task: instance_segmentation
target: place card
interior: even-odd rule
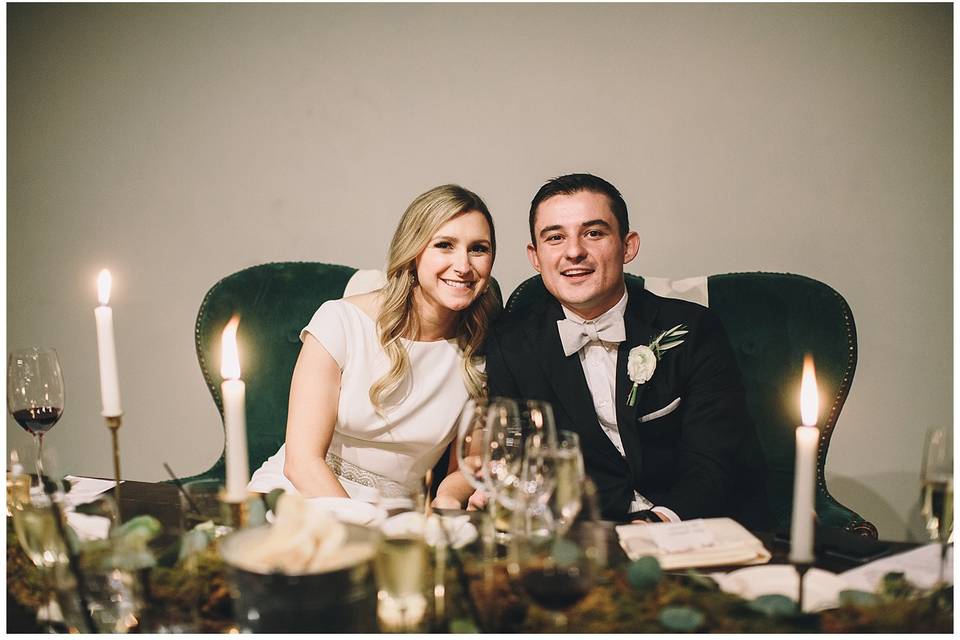
[[[716,542],[713,534],[706,526],[702,518],[676,523],[668,523],[658,524],[650,529],[651,537],[659,550],[665,553],[683,553],[713,546]]]

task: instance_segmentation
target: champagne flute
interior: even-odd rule
[[[31,347],[13,351],[9,354],[7,372],[7,393],[8,409],[14,419],[19,425],[33,436],[36,444],[36,470],[39,479],[42,475],[43,437],[54,426],[62,415],[64,404],[64,385],[59,361],[55,350],[50,348]]]
[[[556,452],[555,488],[550,500],[550,507],[558,527],[565,531],[570,527],[581,510],[583,500],[584,484],[586,477],[584,463],[580,447],[579,436],[574,431],[559,431]]]
[[[378,587],[377,602],[377,615],[381,630],[385,632],[421,632],[426,619],[428,601],[424,594],[426,589],[429,563],[427,539],[426,495],[419,487],[411,488],[384,478],[376,482],[378,506],[389,515],[380,525],[381,540],[374,560],[375,577]]]
[[[953,524],[953,453],[951,433],[945,429],[935,428],[929,431],[926,438],[921,476],[922,488],[922,498],[921,513],[925,519],[926,528],[932,540],[938,540],[941,546],[941,559],[939,571],[939,582],[943,583],[947,547],[952,534]]]
[[[26,498],[13,503],[12,517],[15,533],[20,546],[42,575],[44,594],[44,603],[38,611],[38,620],[43,619],[49,624],[52,619],[52,598],[51,579],[54,568],[59,564],[67,562],[67,552],[65,543],[58,530],[53,509],[61,509],[60,505],[44,492],[42,486],[34,486]]]

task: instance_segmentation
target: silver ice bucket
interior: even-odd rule
[[[377,592],[373,569],[373,562],[380,534],[375,530],[352,524],[345,524],[348,530],[347,544],[370,545],[370,553],[332,566],[330,570],[319,573],[296,575],[257,572],[245,567],[243,549],[255,544],[269,532],[270,524],[242,530],[227,535],[220,542],[220,552],[226,564],[226,576],[231,593],[236,621],[242,631],[295,633],[376,632]]]

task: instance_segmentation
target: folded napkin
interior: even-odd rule
[[[76,532],[78,539],[82,542],[93,540],[104,539],[108,537],[111,521],[107,517],[84,514],[69,510],[66,514],[66,519],[69,526]]]
[[[706,566],[763,564],[770,560],[771,555],[759,540],[734,520],[727,518],[713,518],[671,523],[650,523],[621,525],[616,527],[621,546],[630,559],[635,560],[644,556],[656,557],[662,568],[667,570]]]
[[[68,475],[64,477],[70,482],[70,491],[65,495],[64,502],[68,507],[80,505],[91,501],[101,494],[111,489],[115,486],[115,480],[108,480]]]
[[[905,552],[879,559],[851,570],[839,575],[854,588],[870,592],[874,591],[879,585],[884,575],[890,572],[902,572],[909,581],[921,588],[932,588],[939,579],[939,571],[941,559],[939,543],[932,543]],[[946,582],[953,584],[953,546],[949,545],[945,565],[943,577]]]
[[[429,521],[425,521],[423,514],[412,512],[405,512],[387,519],[382,526],[382,531],[387,535],[394,536],[408,534],[423,536],[429,546],[435,546],[444,543],[455,549],[460,549],[479,537],[476,527],[470,522],[470,515],[442,516],[435,513],[429,517]]]
[[[735,594],[749,600],[765,595],[783,595],[796,601],[798,594],[798,575],[793,565],[768,565],[750,567],[727,573],[714,573],[709,575],[723,591]],[[852,588],[840,576],[818,568],[810,568],[804,578],[804,612],[811,613],[839,607],[839,592]]]

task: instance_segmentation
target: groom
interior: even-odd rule
[[[490,395],[546,400],[553,404],[557,428],[578,432],[587,472],[599,489],[602,517],[619,521],[676,521],[702,517],[734,516],[741,511],[735,456],[756,437],[746,409],[740,374],[723,328],[712,311],[691,302],[662,298],[624,281],[623,267],[639,253],[639,235],[629,229],[626,204],[615,186],[591,174],[572,174],[550,180],[536,194],[530,207],[528,257],[549,293],[546,304],[519,313],[505,314],[491,329],[487,345],[487,369]],[[753,478],[754,485],[763,485],[763,476]]]

